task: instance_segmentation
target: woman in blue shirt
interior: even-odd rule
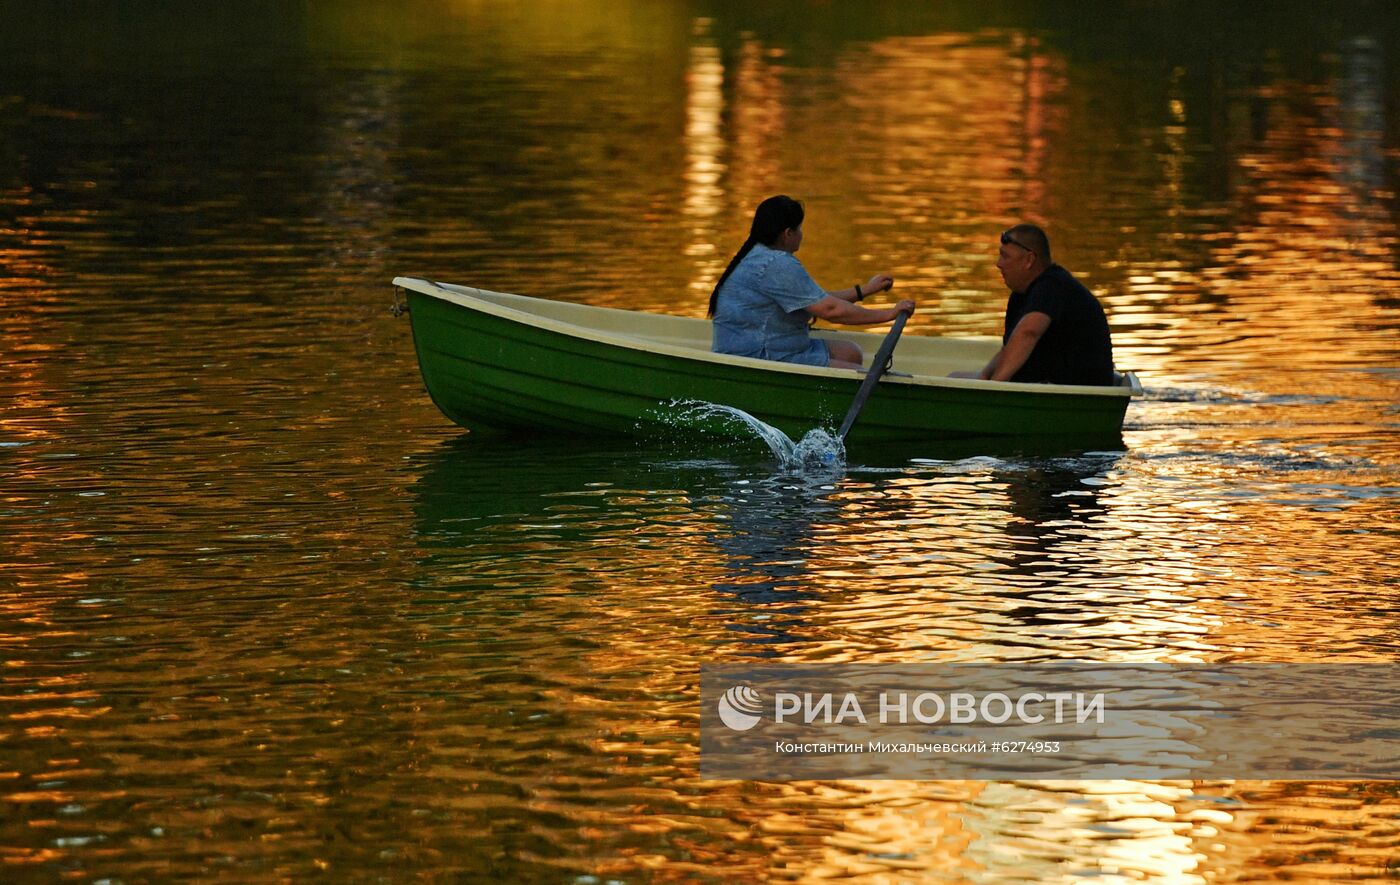
[[[851,342],[814,339],[808,333],[811,316],[846,325],[869,325],[893,321],[901,311],[914,312],[914,301],[905,299],[889,309],[867,309],[856,305],[866,294],[891,289],[895,279],[885,272],[873,276],[866,284],[830,293],[818,286],[793,255],[802,244],[804,211],[800,202],[781,194],[764,200],[756,210],[749,236],[714,287],[709,304],[709,314],[713,319],[713,352],[810,365],[858,369],[864,364],[861,349]]]

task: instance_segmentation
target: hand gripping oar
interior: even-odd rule
[[[873,359],[871,365],[837,434],[837,438],[843,442],[880,378],[889,367],[893,351],[909,315],[909,311],[901,311],[896,317],[892,328],[885,338]]]

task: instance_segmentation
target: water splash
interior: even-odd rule
[[[716,425],[728,429],[736,426],[751,432],[766,444],[783,469],[792,471],[839,470],[845,467],[845,450],[843,442],[826,429],[819,427],[810,429],[796,443],[782,431],[735,407],[694,400],[681,400],[667,403],[668,417],[671,421],[689,426],[716,429]]]

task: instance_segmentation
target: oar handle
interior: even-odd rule
[[[875,366],[879,366],[878,372],[882,373],[888,369],[893,350],[911,313],[907,310],[900,310],[897,315],[890,331],[879,348],[871,365],[871,371],[875,371]]]
[[[837,435],[838,439],[844,441],[869,396],[890,363],[892,353],[910,314],[909,310],[900,310],[896,317],[893,326],[877,351],[862,383]]]

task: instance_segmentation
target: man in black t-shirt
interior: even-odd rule
[[[1104,312],[1096,298],[1064,268],[1052,262],[1047,236],[1039,226],[1021,223],[1001,234],[997,267],[1011,291],[1007,306],[1002,347],[977,377],[986,380],[1086,385],[1111,385],[1115,383],[1109,328]]]

